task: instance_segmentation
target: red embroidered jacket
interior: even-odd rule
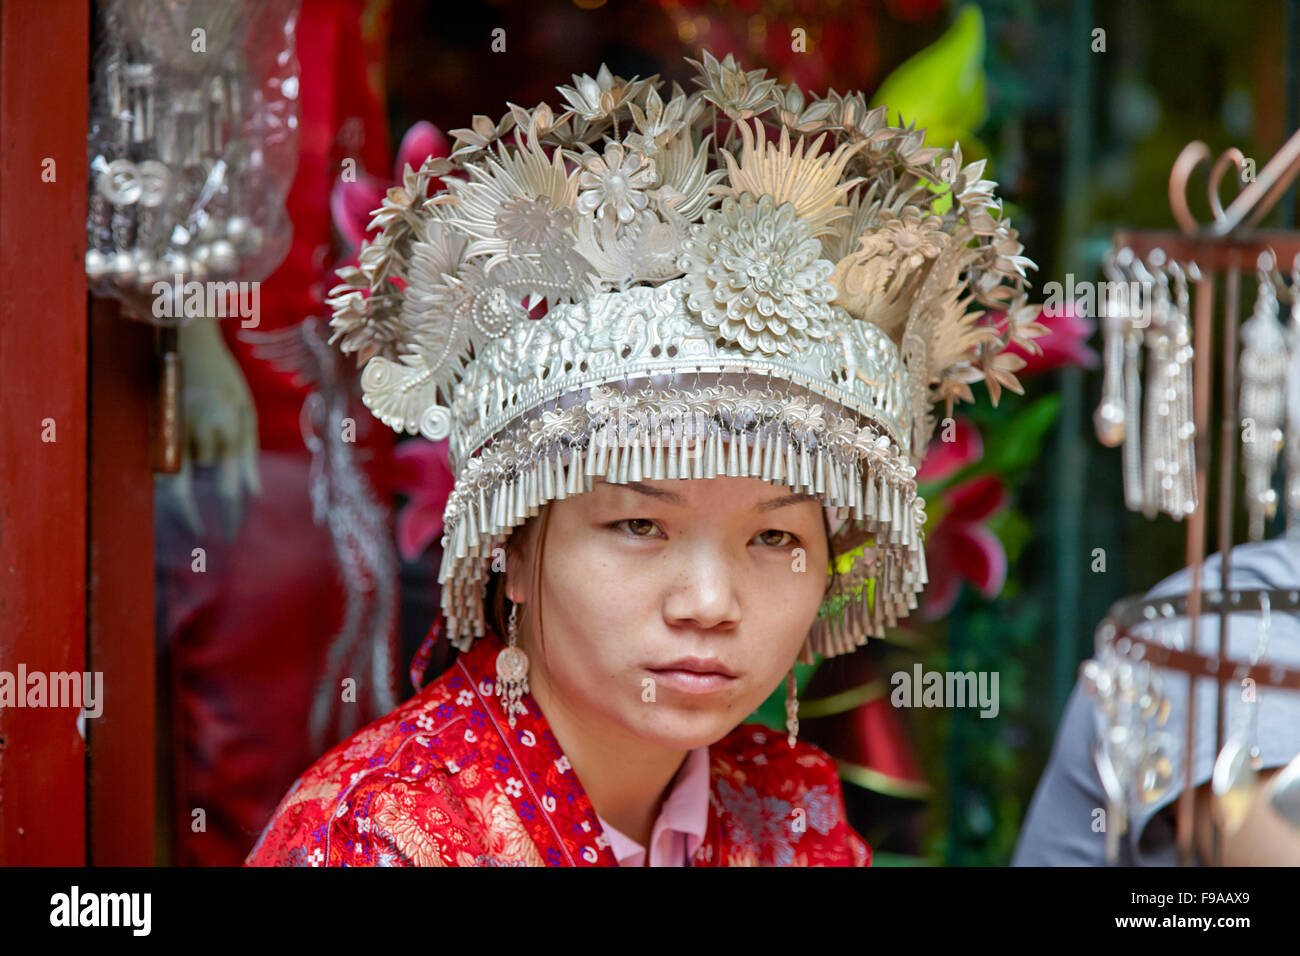
[[[503,642],[490,635],[479,639],[442,676],[397,709],[328,752],[298,779],[280,804],[247,859],[245,865],[422,866],[618,866],[590,801],[531,695],[522,698],[527,710],[511,731],[494,688],[495,660]],[[871,849],[847,823],[836,765],[821,749],[800,740],[792,750],[785,737],[760,724],[742,724],[710,747],[710,806],[707,833],[691,860],[697,866],[870,866]]]

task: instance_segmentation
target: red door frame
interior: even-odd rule
[[[91,668],[103,673],[103,714],[88,724],[90,758],[87,765],[89,862],[95,865],[150,865],[154,864],[155,790],[155,752],[154,543],[152,457],[153,385],[157,380],[153,327],[121,316],[115,302],[97,298],[91,309],[90,338],[89,535],[87,648]]]
[[[89,8],[87,0],[1,1],[0,6],[0,252],[0,443],[0,670],[81,671],[86,669],[87,332],[84,266],[86,190],[87,75]],[[84,864],[86,855],[85,745],[77,726],[77,710],[4,707],[0,717],[0,864]]]
[[[114,303],[97,300],[89,310],[84,272],[90,3],[86,0],[0,0],[0,379],[0,671],[102,672],[103,714],[78,726],[77,709],[0,707],[0,865],[150,864],[154,862],[154,666],[152,477],[150,460],[154,336],[149,326],[121,319]]]

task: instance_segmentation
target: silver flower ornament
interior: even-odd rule
[[[834,266],[820,256],[821,248],[808,223],[798,218],[790,202],[774,208],[772,197],[746,193],[725,199],[721,209],[710,212],[685,243],[679,265],[688,278],[687,307],[703,324],[746,351],[788,354],[809,340],[826,338],[835,288],[827,281]]]
[[[584,170],[578,177],[579,194],[576,205],[579,214],[615,219],[622,224],[630,223],[638,211],[644,210],[649,202],[646,191],[655,185],[656,177],[653,161],[638,150],[626,150],[620,143],[607,144],[603,157],[593,153],[586,156],[583,161]]]

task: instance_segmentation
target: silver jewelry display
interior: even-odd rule
[[[1097,654],[1081,666],[1081,679],[1086,692],[1095,699],[1098,723],[1096,743],[1093,755],[1107,799],[1105,826],[1108,862],[1116,863],[1119,844],[1134,807],[1158,801],[1167,793],[1174,779],[1175,768],[1171,754],[1174,741],[1165,729],[1171,707],[1164,693],[1163,678],[1126,637],[1117,639],[1115,625],[1108,620],[1098,629]]]
[[[104,38],[96,58],[88,148],[90,181],[85,268],[93,293],[119,298],[133,315],[158,324],[180,324],[158,318],[151,307],[158,281],[262,279],[280,264],[291,238],[284,202],[296,165],[297,61],[292,47],[299,0],[276,0],[258,5],[248,0],[107,0],[103,7]]]
[[[1092,756],[1105,794],[1107,862],[1118,863],[1119,841],[1138,808],[1161,801],[1186,771],[1173,728],[1168,725],[1173,705],[1165,692],[1167,680],[1217,680],[1217,649],[1204,649],[1192,655],[1185,639],[1189,629],[1187,594],[1158,599],[1128,598],[1116,603],[1097,629],[1095,654],[1080,667],[1081,684],[1095,703],[1096,740]],[[1259,704],[1257,682],[1292,692],[1300,689],[1300,674],[1267,660],[1274,613],[1300,614],[1300,592],[1243,589],[1202,591],[1201,619],[1227,608],[1239,627],[1258,615],[1258,639],[1249,660],[1235,663],[1229,657],[1224,671],[1226,688],[1244,695],[1231,731],[1215,761],[1211,783],[1216,808],[1229,834],[1238,827],[1253,804],[1261,758],[1258,736]],[[1286,810],[1297,798],[1293,784],[1272,784],[1268,794],[1284,817],[1300,826],[1300,816],[1288,816]]]
[[[1290,296],[1291,300],[1290,321],[1286,330],[1288,353],[1286,384],[1286,419],[1284,444],[1285,466],[1286,537],[1300,540],[1300,255],[1296,255],[1292,265]]]
[[[1217,758],[1212,775],[1212,791],[1226,832],[1230,834],[1238,829],[1249,813],[1257,784],[1257,772],[1261,764],[1258,742],[1258,690],[1251,686],[1248,694],[1244,685],[1245,674],[1262,660],[1267,651],[1271,627],[1270,601],[1266,593],[1260,593],[1261,622],[1259,640],[1248,667],[1243,667],[1238,679],[1242,686],[1243,705],[1238,713],[1237,726]]]
[[[1122,249],[1102,262],[1107,288],[1097,296],[1102,317],[1104,368],[1102,399],[1093,417],[1098,441],[1110,447],[1121,444],[1126,507],[1150,517],[1161,511],[1179,521],[1196,509],[1195,426],[1192,408],[1192,359],[1188,283],[1198,275],[1194,265],[1182,266],[1156,249],[1145,263],[1129,249]],[[1147,382],[1144,393],[1142,380],[1144,344]]]
[[[1278,301],[1273,279],[1274,261],[1270,253],[1262,253],[1258,265],[1258,293],[1254,313],[1242,326],[1240,411],[1242,434],[1242,467],[1245,478],[1245,497],[1249,520],[1249,537],[1253,542],[1264,538],[1266,521],[1276,514],[1277,496],[1272,487],[1272,479],[1283,443],[1289,361],[1287,335],[1278,317]]]

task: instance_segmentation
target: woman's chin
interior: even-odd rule
[[[634,731],[647,742],[668,749],[688,750],[710,745],[725,737],[746,715],[736,716],[734,711],[722,707],[708,708],[698,706],[689,708],[677,707],[662,701],[656,704],[649,705],[660,709],[655,714],[643,716],[632,724]]]

